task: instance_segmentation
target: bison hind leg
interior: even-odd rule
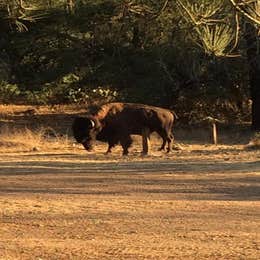
[[[161,137],[163,140],[163,142],[160,148],[159,147],[159,151],[165,150],[166,142],[167,144],[167,152],[168,154],[171,150],[172,152],[172,148],[174,137],[172,133],[167,133],[163,131],[161,131],[157,133],[161,136]]]
[[[171,152],[172,150],[173,143],[174,139],[174,137],[172,133],[170,133],[167,137],[167,145],[168,143],[167,148],[167,153]]]
[[[163,142],[161,146],[158,150],[159,151],[164,151],[165,149],[165,147],[167,140],[163,138]]]

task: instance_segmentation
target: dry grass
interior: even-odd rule
[[[49,128],[41,128],[34,131],[27,128],[21,129],[12,129],[5,127],[0,130],[0,146],[2,152],[10,152],[17,151],[15,152],[24,151],[42,151],[59,149],[63,149],[71,145],[68,136],[59,136],[53,129]]]
[[[83,105],[71,104],[73,105],[51,105],[53,106],[45,105],[38,106],[22,105],[6,105],[0,104],[0,116],[10,115],[25,114],[32,114],[30,113],[40,114],[62,113],[66,114],[69,113],[74,113],[85,112],[87,106]]]
[[[260,149],[260,133],[256,133],[254,137],[250,140],[249,144],[244,147],[247,149]]]

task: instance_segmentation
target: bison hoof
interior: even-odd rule
[[[165,148],[159,148],[158,151],[165,151]]]

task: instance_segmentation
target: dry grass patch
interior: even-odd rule
[[[246,149],[260,149],[260,132],[256,133],[255,135],[250,141],[248,145],[246,145]]]
[[[76,104],[66,105],[41,105],[35,106],[31,105],[6,105],[0,104],[0,116],[13,115],[20,115],[41,114],[53,114],[57,113],[64,114],[68,114],[82,113],[86,112],[87,105],[80,105]]]
[[[0,130],[0,146],[2,152],[35,151],[45,151],[50,150],[63,149],[66,147],[71,146],[71,142],[67,136],[61,136],[56,133],[53,129],[49,128],[41,128],[34,131],[27,128],[21,129],[12,129],[5,127]]]

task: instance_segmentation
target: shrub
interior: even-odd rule
[[[0,102],[3,103],[10,103],[14,101],[20,95],[20,91],[16,84],[11,84],[4,81],[1,81],[0,84]]]

